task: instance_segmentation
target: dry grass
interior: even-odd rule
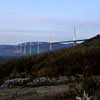
[[[66,85],[60,85],[58,86],[49,86],[45,87],[31,88],[26,88],[18,89],[20,88],[14,89],[6,89],[0,90],[0,100],[73,100],[73,99],[75,96],[74,92],[70,91],[69,90],[68,86]]]

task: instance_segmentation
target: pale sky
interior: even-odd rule
[[[20,43],[26,41],[55,41],[72,40],[73,31],[74,25],[76,26],[77,34],[77,39],[87,38],[97,35],[95,34],[100,34],[100,0],[0,0],[0,44],[5,44],[12,43],[10,44],[16,43]]]

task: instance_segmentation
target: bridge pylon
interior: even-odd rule
[[[32,43],[30,41],[30,57],[32,54]]]
[[[24,45],[23,51],[24,49],[23,54],[26,55],[27,44],[26,43],[22,44]]]
[[[37,54],[41,53],[40,52],[40,43],[41,42],[37,41]]]
[[[76,46],[77,45],[77,41],[75,40],[77,40],[76,31],[76,27],[74,26],[73,38],[73,46]]]

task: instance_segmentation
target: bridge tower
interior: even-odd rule
[[[20,43],[18,46],[19,55],[22,56],[22,45]]]
[[[52,34],[50,34],[49,39],[49,51],[52,51],[53,47],[52,40]]]
[[[49,51],[52,51],[52,42],[50,40],[49,45]]]
[[[24,45],[23,50],[23,54],[26,55],[26,43],[22,44]]]
[[[38,40],[37,45],[37,54],[41,53],[40,52],[40,44]]]
[[[32,54],[32,45],[30,41],[30,57]]]
[[[74,25],[74,29],[73,38],[73,46],[76,46],[77,44],[76,39],[77,41],[76,37],[77,39],[76,32],[76,27]]]

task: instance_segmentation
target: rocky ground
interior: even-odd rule
[[[4,89],[0,89],[0,100],[43,100],[45,99],[54,100],[54,98],[56,98],[55,100],[64,100],[66,98],[66,100],[67,100],[67,98],[70,98],[68,97],[72,95],[70,94],[74,94],[76,90],[75,89],[74,87],[76,86],[74,84],[70,84],[66,85],[62,84],[64,85],[50,86],[45,86],[30,88],[29,87],[25,88],[20,88]],[[71,97],[73,98],[76,96],[72,97],[74,96]]]
[[[63,76],[61,76],[57,78],[47,78],[43,77],[34,79],[28,78],[18,78],[6,80],[1,86],[0,91],[0,100],[45,100],[49,99],[50,100],[73,100],[77,94],[78,91],[81,87],[81,83],[80,85],[79,80],[81,79],[78,75],[78,77],[69,76],[71,77]]]
[[[83,76],[78,76],[80,75],[76,76],[68,76],[70,77],[66,76],[55,77],[57,78],[53,77],[53,78],[46,77],[42,77],[33,79],[31,78],[15,78],[13,79],[14,78],[6,80],[1,84],[0,88],[9,88],[24,87],[31,87],[46,86],[56,85],[63,84],[67,84],[68,83],[81,81],[82,77]]]

